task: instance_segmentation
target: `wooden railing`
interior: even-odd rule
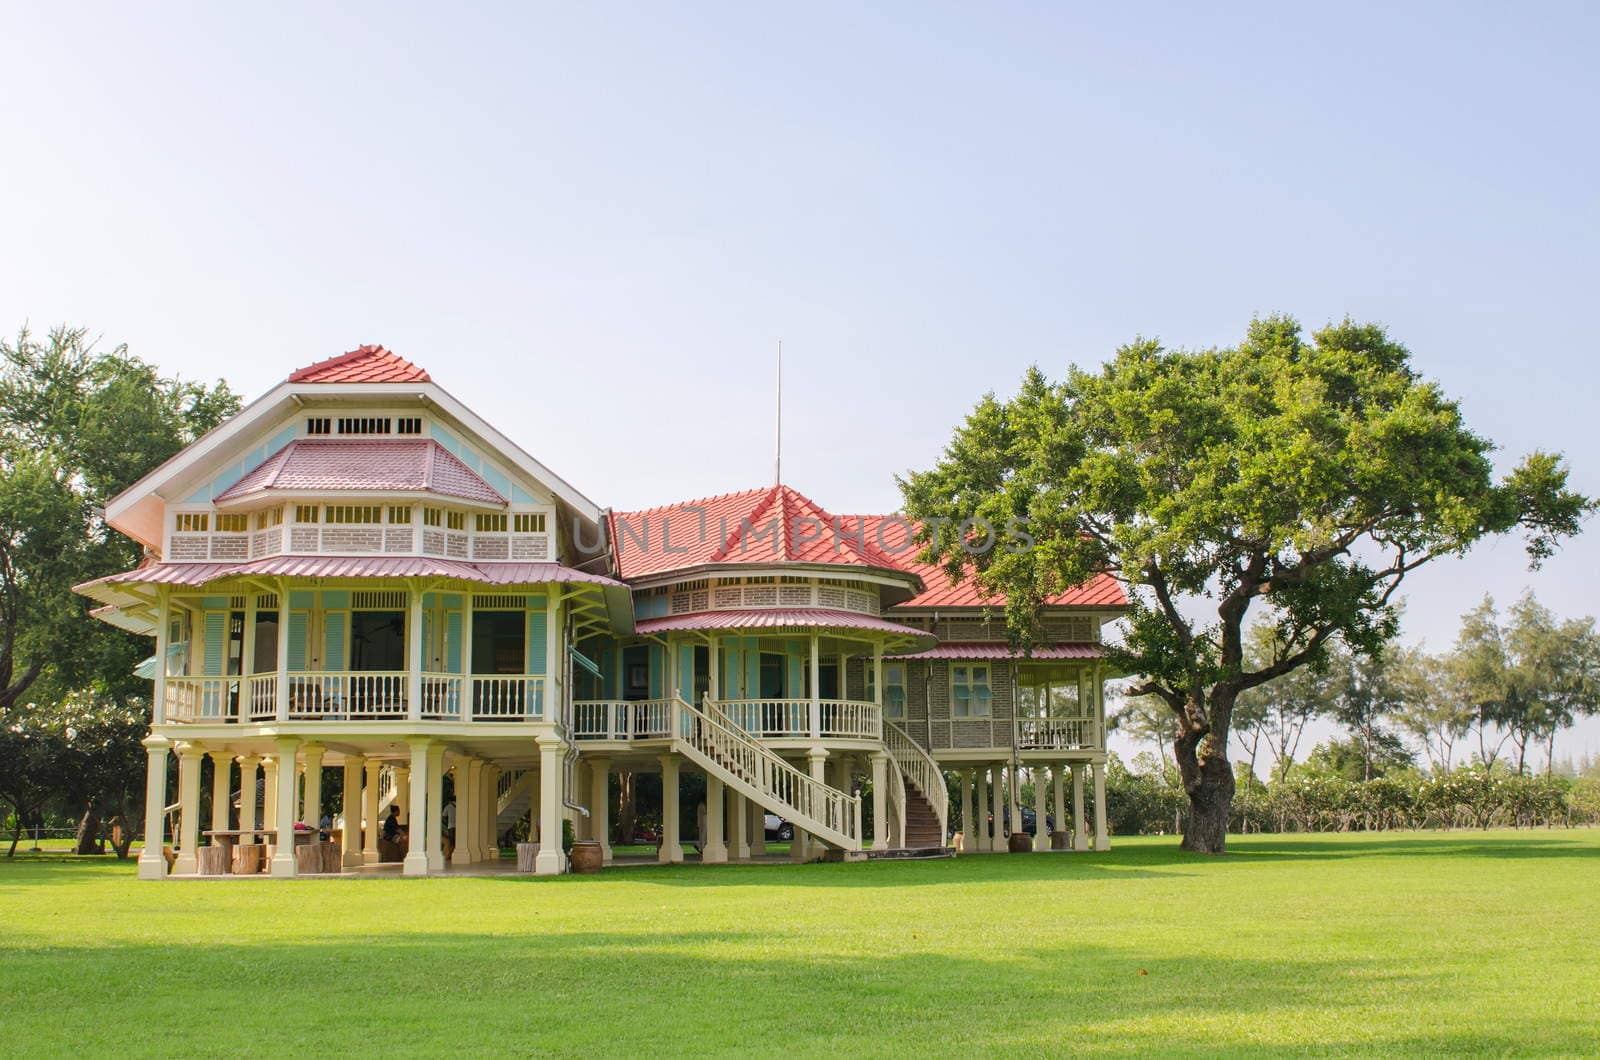
[[[168,721],[198,723],[232,721],[237,719],[237,695],[239,679],[235,677],[170,677],[166,677],[166,717]]]
[[[1023,750],[1060,750],[1098,747],[1100,743],[1098,720],[1091,718],[1060,718],[1048,719],[1025,718],[1017,720],[1017,746]]]
[[[291,719],[359,719],[364,720],[406,717],[408,673],[401,671],[342,671],[338,672],[293,672],[288,675],[288,714]]]
[[[466,678],[460,675],[424,673],[422,677],[422,688],[421,717],[426,720],[461,720],[462,714],[463,692]]]
[[[949,799],[948,788],[942,771],[937,762],[898,725],[891,721],[884,723],[884,744],[896,773],[905,775],[930,804],[938,819],[941,843],[948,834],[948,815]],[[900,836],[904,842],[904,818],[902,809]]]
[[[576,701],[573,705],[573,738],[577,740],[663,740],[671,737],[671,701],[663,699],[635,701],[609,700]]]
[[[247,681],[248,715],[251,721],[272,720],[276,716],[277,677],[275,673],[252,675]]]
[[[875,740],[882,737],[881,709],[875,703],[840,699],[813,700],[796,698],[718,699],[719,708],[730,722],[753,736],[764,739],[805,738],[825,738]]]
[[[516,721],[545,720],[547,716],[544,692],[545,682],[543,676],[521,675],[473,676],[472,721]]]
[[[846,850],[861,849],[861,799],[823,783],[788,763],[741,728],[727,721],[721,705],[707,697],[704,711],[676,697],[670,703],[674,747],[707,771],[819,839]]]

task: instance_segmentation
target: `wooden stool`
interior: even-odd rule
[[[232,871],[230,846],[225,844],[214,844],[197,849],[197,874],[202,875],[228,875]]]
[[[232,870],[234,874],[259,874],[266,871],[268,846],[262,844],[237,844],[232,850]]]

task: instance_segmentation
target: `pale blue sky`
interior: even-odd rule
[[[602,504],[629,508],[767,483],[771,473],[771,354],[780,335],[787,351],[786,480],[837,513],[894,508],[893,473],[929,463],[980,391],[1011,388],[1026,364],[1094,363],[1140,332],[1181,346],[1232,342],[1254,312],[1287,311],[1312,326],[1346,314],[1386,322],[1509,455],[1542,445],[1567,452],[1581,487],[1600,494],[1590,311],[1600,242],[1595,173],[1600,9],[1591,5],[1234,7],[1078,5],[606,6],[304,5],[14,5],[1,11],[0,327],[80,323],[177,373],[225,378],[251,397],[299,365],[372,341],[405,354]],[[1562,613],[1594,612],[1600,542],[1595,528],[1538,575],[1527,574],[1509,540],[1415,579],[1407,633],[1441,647],[1484,589],[1507,601],[1528,584]],[[1588,725],[1567,751],[1600,753],[1600,725]]]

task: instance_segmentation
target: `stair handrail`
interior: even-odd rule
[[[718,703],[707,693],[703,699],[707,709],[701,710],[674,692],[672,733],[675,738],[689,743],[702,753],[709,747],[740,767],[738,771],[730,770],[767,797],[793,810],[796,824],[805,829],[812,823],[840,834],[857,849],[861,848],[860,797],[830,786],[794,766],[725,717]]]
[[[889,719],[883,719],[883,742],[893,764],[911,780],[929,803],[938,820],[940,843],[946,842],[948,834],[949,792],[943,773],[936,760],[897,723]],[[904,820],[902,816],[902,838]]]
[[[891,754],[889,763],[890,767],[886,772],[888,780],[888,794],[889,807],[893,814],[896,827],[894,835],[899,847],[904,848],[906,844],[906,833],[908,802],[903,772]]]

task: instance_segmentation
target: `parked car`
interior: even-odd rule
[[[1030,835],[1036,834],[1036,812],[1030,807],[1023,806],[1021,810],[1022,824],[1022,831]],[[1010,823],[1010,814],[1007,813],[1003,821],[1003,826],[1000,834],[1009,836],[1011,832]],[[1055,825],[1053,814],[1047,814],[1046,821],[1047,834],[1055,831]],[[986,818],[991,830],[993,825],[993,815],[991,812]]]
[[[775,814],[767,813],[764,816],[764,829],[766,838],[782,841],[792,841],[794,837],[794,826]]]

